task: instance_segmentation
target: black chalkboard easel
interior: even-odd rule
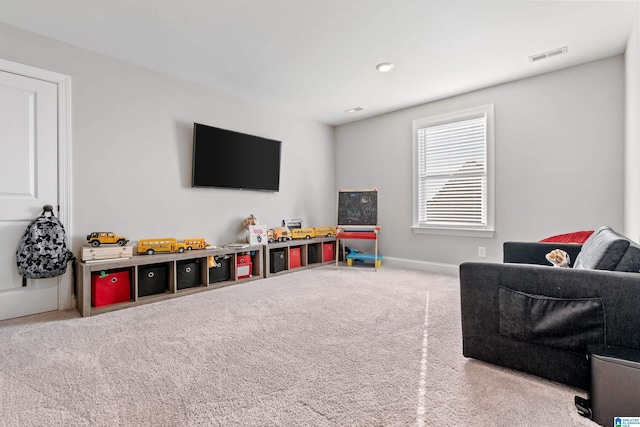
[[[338,227],[345,228],[359,228],[370,229],[378,226],[378,214],[377,210],[378,206],[378,193],[376,188],[371,190],[340,190],[338,200]]]

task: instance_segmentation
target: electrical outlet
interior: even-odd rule
[[[478,257],[486,257],[486,247],[484,247],[480,246],[479,248],[478,246]]]

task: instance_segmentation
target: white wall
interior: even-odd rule
[[[622,55],[478,91],[336,127],[336,188],[379,188],[379,217],[382,228],[380,243],[382,256],[455,266],[465,260],[502,261],[502,242],[510,240],[538,240],[552,235],[574,231],[592,229],[605,224],[621,230],[623,225],[624,167],[624,61]],[[493,239],[419,235],[412,233],[412,121],[419,118],[466,109],[491,103],[495,104],[496,196],[496,231]],[[487,258],[477,258],[477,246],[486,246]]]
[[[135,240],[146,237],[205,237],[217,246],[239,240],[242,218],[253,213],[264,225],[277,226],[283,218],[303,218],[308,226],[329,225],[335,222],[334,157],[333,128],[262,105],[201,87],[139,67],[92,53],[0,23],[0,58],[69,75],[72,79],[73,142],[72,149],[72,223],[74,250],[78,250],[86,234],[92,231],[114,231]],[[197,122],[283,141],[280,191],[276,193],[218,189],[191,188],[192,122]],[[248,152],[246,161],[255,161]]]
[[[640,30],[639,26],[640,12],[636,11],[636,19],[628,40],[625,55],[625,111],[626,115],[625,126],[625,220],[624,226],[626,235],[635,240],[640,242],[640,166],[640,123],[639,119],[640,115]]]

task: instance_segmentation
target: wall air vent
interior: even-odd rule
[[[567,53],[568,49],[566,45],[565,47],[560,48],[539,54],[534,55],[529,57],[529,61],[531,62],[535,62],[555,56]]]

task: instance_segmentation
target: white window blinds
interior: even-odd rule
[[[487,126],[486,113],[441,124],[431,125],[417,129],[418,155],[418,223],[423,226],[445,226],[481,228],[487,226]]]

